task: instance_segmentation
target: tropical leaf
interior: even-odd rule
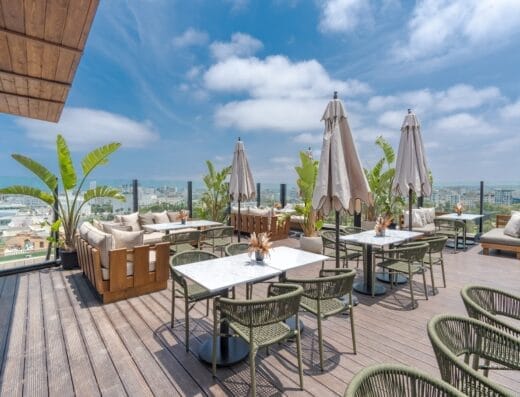
[[[84,177],[90,174],[97,166],[106,164],[108,161],[108,156],[117,150],[122,144],[114,142],[95,149],[88,153],[83,159],[81,163]]]
[[[58,165],[59,167],[63,185],[66,191],[72,189],[76,186],[77,182],[77,178],[68,146],[63,136],[59,134],[57,137],[57,147]]]
[[[0,194],[24,195],[36,198],[52,206],[54,203],[54,196],[50,194],[39,189],[27,186],[16,185],[0,189]]]
[[[391,145],[381,136],[379,136],[375,141],[378,146],[382,149],[387,163],[390,165],[395,161],[395,153]]]
[[[57,185],[57,176],[50,172],[46,167],[39,163],[25,156],[18,154],[13,154],[12,157],[14,159],[32,172],[49,188],[53,193]]]
[[[125,197],[121,194],[119,190],[108,186],[99,186],[95,188],[87,190],[83,195],[84,203],[85,203],[95,198],[110,198],[115,199],[121,201],[126,201]]]

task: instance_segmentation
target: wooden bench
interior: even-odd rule
[[[492,249],[515,252],[516,254],[516,258],[520,260],[520,238],[518,239],[519,245],[514,245],[506,240],[514,241],[515,237],[504,236],[504,240],[502,243],[495,238],[490,241],[486,241],[486,238],[489,233],[497,233],[501,229],[503,230],[510,219],[512,215],[496,215],[496,229],[493,229],[489,232],[484,233],[481,237],[481,245],[483,249],[483,255],[489,255],[489,250]]]
[[[99,295],[104,303],[108,303],[157,291],[167,288],[167,282],[169,275],[169,242],[159,243],[153,246],[145,245],[128,250],[124,248],[109,250],[108,255],[109,266],[102,268],[100,251],[78,235],[76,238],[79,264],[85,276],[90,282]],[[127,275],[128,257],[132,256],[133,270],[132,275]],[[155,253],[155,269],[150,271],[150,252]]]
[[[262,233],[269,233],[271,241],[279,240],[288,238],[289,228],[289,223],[288,219],[283,219],[280,223],[277,216],[268,216],[244,214],[241,213],[241,219],[240,230],[241,232],[250,234],[254,232],[257,234]],[[231,217],[231,224],[238,232],[238,214],[232,212]]]

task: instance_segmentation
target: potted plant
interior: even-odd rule
[[[299,190],[299,195],[303,202],[295,207],[296,213],[304,218],[301,222],[303,234],[300,238],[300,245],[301,249],[318,253],[322,253],[322,242],[321,238],[317,233],[323,225],[323,221],[318,219],[316,211],[312,207],[312,198],[316,182],[318,171],[318,161],[312,159],[305,151],[299,153],[301,162],[300,166],[295,167],[298,176],[297,183]]]
[[[208,170],[208,174],[203,177],[203,181],[206,188],[198,202],[199,205],[196,209],[198,218],[207,219],[218,222],[224,223],[228,216],[226,210],[229,204],[228,193],[228,182],[226,181],[231,171],[231,166],[227,166],[219,171],[215,169],[215,167],[211,161],[207,160],[206,163]]]
[[[111,143],[93,150],[82,159],[81,165],[83,176],[79,181],[68,146],[62,135],[57,135],[56,143],[58,167],[60,178],[41,164],[30,158],[19,154],[13,154],[12,157],[38,177],[43,184],[48,190],[25,186],[16,185],[0,189],[0,194],[9,194],[30,196],[39,199],[57,210],[58,220],[51,225],[51,231],[53,235],[49,240],[60,248],[60,257],[65,268],[71,267],[71,264],[77,266],[77,256],[74,236],[78,227],[83,206],[90,201],[97,198],[110,198],[125,201],[124,197],[117,189],[107,186],[100,186],[82,191],[83,186],[91,172],[99,166],[108,163],[108,157],[120,147],[121,143]],[[58,194],[58,188],[60,181],[64,199],[60,200]],[[73,262],[68,262],[69,258]]]

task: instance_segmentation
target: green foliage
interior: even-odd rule
[[[86,203],[97,198],[109,198],[124,201],[124,196],[116,189],[106,186],[100,186],[82,193],[82,188],[88,176],[99,165],[107,164],[109,156],[122,145],[118,143],[114,143],[95,149],[84,157],[82,161],[83,174],[78,184],[78,177],[75,170],[69,148],[63,136],[58,135],[56,141],[58,167],[61,178],[62,193],[65,198],[64,202],[60,201],[55,190],[58,185],[58,176],[49,171],[46,167],[27,157],[19,154],[12,154],[13,158],[39,178],[48,189],[47,191],[26,186],[12,186],[0,189],[0,194],[16,194],[30,196],[38,199],[51,206],[57,204],[59,220],[51,225],[51,231],[63,230],[62,237],[51,237],[51,241],[67,249],[75,249],[74,236],[80,220],[81,210]]]
[[[185,202],[179,202],[174,204],[167,202],[161,202],[157,203],[154,203],[149,205],[143,206],[140,207],[140,212],[143,213],[152,212],[173,211],[177,211],[184,210],[188,207],[187,206]]]
[[[375,220],[378,215],[396,216],[401,212],[405,205],[404,200],[400,197],[396,197],[392,192],[392,186],[395,175],[395,153],[391,145],[381,136],[376,139],[375,144],[382,150],[383,154],[382,158],[376,163],[372,169],[364,169],[369,186],[374,198],[374,205],[367,208],[366,216],[367,220]]]
[[[228,197],[228,184],[226,180],[231,171],[231,166],[224,167],[221,171],[217,171],[211,161],[207,160],[206,163],[208,170],[208,174],[204,176],[203,181],[207,190],[202,195],[195,210],[197,218],[198,217],[211,220],[218,222],[225,222],[227,217],[226,210],[229,202]]]
[[[301,164],[295,167],[295,169],[298,175],[297,183],[299,190],[299,194],[304,204],[295,206],[296,213],[303,216],[302,228],[304,235],[310,237],[316,235],[316,231],[321,229],[323,225],[322,220],[317,220],[317,216],[316,212],[312,207],[312,198],[318,173],[318,161],[311,158],[309,156],[305,151],[299,152]]]

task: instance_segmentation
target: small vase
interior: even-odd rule
[[[379,229],[381,230],[376,230],[376,237],[384,237],[385,235],[385,229]]]
[[[186,219],[181,219],[181,224],[185,225],[186,223]]]
[[[255,260],[258,262],[262,262],[264,259],[264,255],[262,251],[258,250],[256,251],[255,252]]]

